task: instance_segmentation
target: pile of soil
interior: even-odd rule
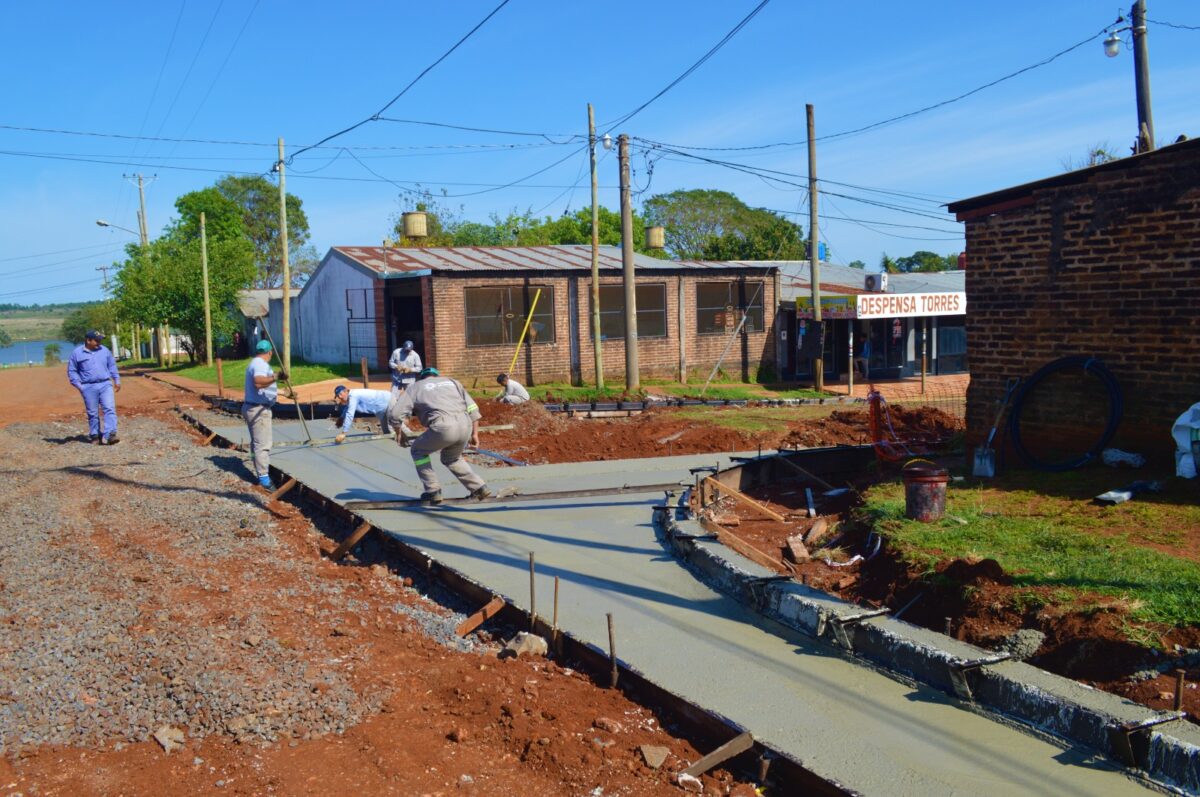
[[[589,419],[548,412],[542,405],[533,402],[515,406],[484,400],[480,405],[484,426],[514,424],[516,429],[483,433],[481,441],[485,448],[501,451],[519,460],[533,464],[605,460],[702,453],[824,446],[871,443],[868,411],[864,409],[836,410],[825,418],[800,418],[779,422],[776,427],[758,431],[742,431],[680,417],[676,408],[654,408],[627,418]],[[925,439],[934,432],[947,438],[962,427],[962,420],[932,407],[912,409],[893,408],[893,424],[900,439]],[[714,414],[725,413],[755,413],[755,407],[729,407],[714,410]]]

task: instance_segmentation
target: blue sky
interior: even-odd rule
[[[152,236],[171,218],[175,197],[210,184],[226,171],[266,172],[275,158],[274,141],[283,135],[291,152],[372,114],[497,4],[495,0],[427,4],[368,2],[340,4],[267,0],[159,0],[155,2],[6,4],[2,126],[246,142],[252,145],[157,142],[0,129],[0,153],[0,167],[0,302],[50,302],[101,298],[101,276],[95,266],[113,262],[129,234],[95,227],[97,217],[136,230],[136,190],[122,174],[158,175],[146,191]],[[378,243],[390,228],[390,218],[412,202],[392,183],[449,193],[445,202],[475,220],[516,209],[554,216],[589,203],[585,151],[563,137],[586,133],[586,102],[594,103],[601,126],[642,104],[718,41],[756,2],[583,3],[560,0],[514,0],[387,112],[396,118],[551,134],[549,139],[385,122],[369,124],[330,143],[349,148],[311,150],[296,157],[288,170],[288,189],[303,199],[315,247]],[[805,139],[804,103],[815,104],[818,136],[857,128],[955,96],[1083,41],[1116,19],[1116,5],[1104,2],[1005,3],[929,2],[921,4],[772,0],[734,39],[694,74],[617,130],[643,139],[699,147],[731,147]],[[1125,153],[1136,128],[1131,51],[1105,59],[1099,37],[1054,62],[964,100],[866,133],[820,142],[818,172],[828,191],[917,208],[935,219],[838,197],[822,197],[820,208],[825,220],[822,233],[837,263],[929,249],[947,254],[963,248],[955,223],[935,204],[1054,174],[1097,142]],[[1149,42],[1156,132],[1161,141],[1200,133],[1200,32],[1151,25]],[[682,187],[730,190],[752,205],[807,215],[804,190],[643,147],[634,148],[634,186],[643,198]],[[762,151],[696,153],[798,175],[808,170],[803,146]],[[1150,0],[1150,20],[1200,26],[1200,6],[1190,0]],[[617,159],[611,153],[600,161],[601,203],[617,208]],[[562,163],[517,186],[496,189],[564,158]],[[903,192],[932,201],[881,194],[866,188]]]

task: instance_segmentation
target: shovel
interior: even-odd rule
[[[996,470],[995,451],[992,447],[1000,422],[1015,391],[1020,382],[1019,378],[1011,378],[1007,381],[1005,393],[996,416],[995,421],[983,446],[976,449],[974,455],[972,472],[975,477],[994,478]]]

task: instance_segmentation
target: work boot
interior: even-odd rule
[[[100,444],[100,436],[97,434],[90,434],[88,437],[88,444]]]
[[[120,442],[118,435],[114,431],[114,433],[108,436],[104,440],[105,445],[114,445]]]
[[[273,485],[269,475],[262,475],[258,477],[258,481],[259,485],[265,489],[269,490],[273,490]]]
[[[420,500],[425,504],[431,506],[436,506],[441,504],[443,500],[441,490],[436,490],[422,493]]]
[[[484,485],[470,492],[470,497],[479,501],[485,500],[494,496],[494,493],[485,485]]]

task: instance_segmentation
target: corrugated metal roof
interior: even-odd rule
[[[270,299],[281,299],[283,292],[282,288],[275,289],[249,289],[238,292],[237,300],[240,311],[248,318],[259,318],[268,315]]]
[[[556,245],[524,247],[448,247],[422,248],[334,247],[333,251],[382,276],[419,272],[436,272],[591,271],[591,245]],[[746,269],[752,265],[719,261],[684,261],[662,260],[635,252],[634,265],[637,270],[701,270]],[[599,251],[599,268],[608,271],[618,271],[622,268],[621,249],[615,246],[600,246]],[[775,264],[763,263],[752,266],[758,268],[771,268]]]
[[[946,271],[944,272],[889,274],[888,293],[923,293],[956,292],[965,290],[965,271]],[[779,268],[781,279],[780,302],[791,302],[800,297],[808,297],[811,293],[810,263],[806,261],[738,261],[745,266],[775,266]],[[865,277],[872,271],[824,262],[819,265],[821,286],[823,294],[856,295],[869,293],[864,286]]]

